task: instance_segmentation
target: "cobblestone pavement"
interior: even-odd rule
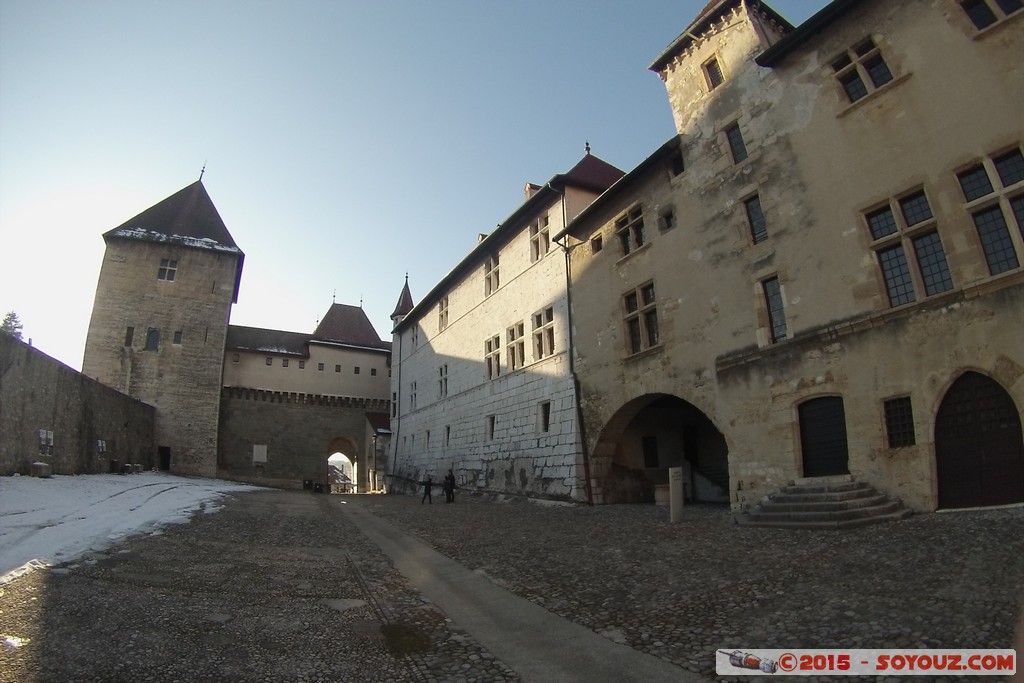
[[[1013,648],[1014,632],[1024,600],[1024,508],[916,515],[899,522],[842,531],[781,530],[735,526],[725,507],[687,506],[681,524],[669,524],[667,507],[638,506],[557,507],[520,503],[482,503],[464,495],[454,505],[436,504],[426,509],[413,497],[360,498],[370,511],[430,543],[435,549],[470,568],[484,572],[510,590],[606,636],[696,672],[713,675],[715,650],[745,648]]]
[[[463,496],[455,503],[424,506],[413,496],[334,496],[295,492],[264,491],[229,496],[222,511],[150,536],[138,537],[71,565],[28,573],[0,588],[0,682],[153,681],[518,681],[518,677],[431,604],[425,602],[343,515],[345,505],[361,506],[512,591],[608,637],[712,678],[716,648],[1008,648],[1024,595],[1024,508],[915,516],[901,522],[841,532],[788,531],[734,526],[725,508],[692,506],[679,524],[668,524],[668,510],[651,506],[571,507],[485,502]]]

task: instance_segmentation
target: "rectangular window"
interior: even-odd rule
[[[271,366],[272,364],[272,357],[266,357],[265,359],[265,363],[267,366]]]
[[[704,63],[703,67],[709,91],[715,89],[724,82],[724,74],[717,58],[713,58]]]
[[[916,444],[912,406],[910,397],[902,397],[884,401],[884,409],[888,446],[892,448],[911,446]]]
[[[549,217],[545,215],[536,220],[530,227],[531,261],[534,262],[538,260],[548,253],[550,247],[549,230]]]
[[[890,306],[894,307],[915,301],[916,297],[903,246],[900,244],[894,247],[878,251],[877,256],[886,285]]]
[[[493,379],[499,377],[501,371],[500,364],[501,344],[500,335],[495,335],[485,341],[485,364],[487,372],[487,379]]]
[[[624,323],[626,334],[627,349],[630,355],[635,354],[658,345],[660,341],[657,316],[655,288],[653,283],[648,283],[624,295],[623,299],[624,313]]]
[[[923,190],[918,190],[890,200],[885,206],[865,213],[864,218],[873,241],[873,246],[885,285],[890,306],[898,306],[916,301],[918,288],[923,287],[925,296],[932,296],[952,289],[953,283],[939,232],[927,195]],[[920,280],[915,284],[909,254],[913,254]]]
[[[175,280],[177,265],[177,260],[169,259],[161,259],[158,274],[158,280],[162,280],[170,282]]]
[[[442,399],[447,397],[448,393],[448,368],[447,364],[439,366],[438,391],[438,396]]]
[[[240,359],[240,355],[238,354],[233,354],[232,357],[232,362],[234,363],[238,363]]]
[[[495,415],[491,415],[487,416],[485,424],[485,432],[487,440],[493,440],[495,433]]]
[[[438,328],[439,332],[444,330],[448,325],[448,309],[449,297],[447,296],[442,297],[438,305]]]
[[[554,351],[554,338],[553,307],[549,307],[533,315],[533,327],[534,359],[537,360],[553,355]]]
[[[285,358],[286,359],[282,359],[282,367],[289,367],[289,359]]]
[[[627,255],[644,245],[645,237],[642,210],[639,205],[632,208],[615,221],[615,229],[619,239],[623,255]]]
[[[602,251],[603,247],[603,239],[600,235],[591,239],[590,242],[591,250],[592,254],[596,254]]]
[[[767,227],[760,200],[758,195],[755,195],[744,202],[749,227],[752,240],[755,245],[767,239],[768,235]]]
[[[355,375],[359,375],[361,373],[361,369],[360,366],[354,366],[354,373]]]
[[[158,330],[153,328],[148,328],[145,349],[146,350],[157,351],[159,348],[160,335]]]
[[[415,410],[417,406],[417,382],[410,382],[409,400],[410,410]]]
[[[304,369],[305,367],[305,362],[304,360],[300,360],[299,363],[299,369]]]
[[[335,367],[335,371],[336,373],[340,373],[341,369],[341,365],[340,364],[336,364]]]
[[[762,283],[771,339],[773,343],[786,339],[788,333],[780,282],[777,277],[766,280]]]
[[[850,103],[856,102],[893,79],[891,71],[874,42],[870,38],[861,42],[833,61],[832,66],[836,77]]]
[[[733,160],[733,163],[738,163],[744,160],[749,156],[743,139],[739,124],[734,124],[725,130],[725,132]]]
[[[668,205],[663,207],[659,210],[658,227],[661,232],[666,232],[676,227],[677,223],[677,218],[674,206]]]
[[[525,360],[524,323],[519,322],[508,328],[506,333],[507,365],[510,371],[514,371],[524,366]]]
[[[418,347],[419,341],[419,328],[418,324],[412,326],[410,334],[412,347],[414,348]]]
[[[375,368],[371,368],[370,372],[371,376],[376,376],[377,374],[377,369]]]
[[[970,210],[976,228],[990,274],[995,275],[1018,268],[1020,261],[1011,232],[1011,224],[1016,221],[1018,229],[1024,238],[1024,195],[1008,196],[1010,192],[1017,192],[1017,186],[1024,181],[1024,155],[1019,147],[985,160],[958,173],[957,177],[965,200],[969,203],[990,196],[984,207]]]
[[[445,431],[444,444],[446,447],[450,446],[451,426],[445,426]]]
[[[489,296],[497,290],[500,284],[499,277],[499,265],[498,254],[494,254],[485,260],[484,271],[485,296]]]
[[[131,347],[132,345],[134,333],[134,327],[129,325],[126,329],[124,344],[125,347]]]
[[[1008,16],[1022,9],[1024,5],[1021,0],[966,0],[960,5],[977,29],[982,30],[1004,19]]]
[[[178,330],[174,332],[173,339],[173,344],[180,345],[182,344],[183,332],[184,331]]]
[[[551,401],[546,401],[539,404],[538,421],[539,432],[546,433],[550,431],[551,407]]]
[[[397,417],[397,410],[398,406],[397,397],[397,393],[392,391],[391,405],[392,411],[391,409],[391,414],[392,418]]]
[[[325,365],[323,362],[319,362],[317,365],[318,372],[319,371],[324,371],[325,367]]]

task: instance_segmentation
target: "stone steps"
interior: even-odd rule
[[[753,511],[735,516],[737,523],[746,526],[762,526],[780,528],[826,529],[846,529],[901,519],[910,514],[900,502],[882,494],[866,483],[854,481],[849,474],[836,477],[830,477],[801,479],[762,500]]]

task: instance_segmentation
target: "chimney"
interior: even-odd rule
[[[484,241],[488,236],[488,234],[484,233],[479,233],[478,236],[478,244]]]
[[[524,199],[528,200],[534,196],[541,188],[541,186],[528,182],[525,186],[524,195]]]

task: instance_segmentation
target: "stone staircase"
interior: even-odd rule
[[[850,475],[798,479],[791,485],[763,499],[753,511],[736,515],[735,520],[739,525],[784,528],[815,529],[846,529],[902,519],[911,514],[900,502],[882,494],[866,483],[854,481]]]

